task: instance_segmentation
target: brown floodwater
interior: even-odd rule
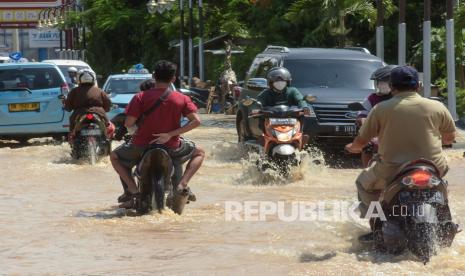
[[[362,274],[367,275],[400,274],[465,274],[465,235],[461,233],[457,235],[451,248],[444,249],[425,266],[407,253],[396,257],[374,252],[356,242],[358,236],[368,230],[367,221],[358,219],[340,220],[284,221],[271,216],[265,221],[226,221],[225,206],[226,201],[317,202],[321,201],[353,203],[356,199],[354,180],[360,168],[338,168],[311,161],[322,159],[318,154],[304,158],[301,166],[292,173],[291,180],[285,181],[272,175],[259,173],[255,165],[256,156],[246,153],[237,147],[233,116],[204,116],[204,125],[188,135],[207,150],[207,157],[203,167],[190,183],[199,200],[186,206],[184,215],[179,216],[170,211],[142,216],[136,216],[117,208],[116,198],[122,191],[118,179],[107,158],[94,166],[74,163],[69,156],[69,147],[65,144],[56,144],[43,139],[36,140],[27,146],[19,146],[12,142],[0,142],[0,275],[186,275],[234,275],[249,274],[253,275]],[[465,216],[465,166],[462,149],[447,150],[451,166],[449,175],[451,208],[456,222],[463,225]]]

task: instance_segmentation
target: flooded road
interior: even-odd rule
[[[0,207],[0,275],[199,275],[261,275],[356,274],[373,275],[406,273],[431,274],[465,274],[465,236],[463,232],[457,235],[452,247],[444,250],[425,266],[408,254],[394,256],[375,253],[357,243],[356,238],[369,229],[365,220],[322,220],[286,222],[272,217],[265,221],[225,221],[225,201],[317,202],[321,200],[353,203],[356,199],[354,180],[360,169],[338,169],[315,163],[307,160],[293,174],[291,183],[285,184],[279,179],[264,176],[256,171],[253,156],[244,158],[237,146],[233,117],[217,116],[204,116],[204,125],[187,136],[207,150],[207,158],[199,173],[193,178],[191,186],[197,197],[197,201],[186,206],[185,212],[181,217],[169,211],[162,214],[152,214],[140,217],[128,215],[122,210],[117,208],[116,199],[122,192],[121,185],[108,160],[104,160],[94,167],[73,163],[69,156],[69,146],[37,141],[26,147],[16,147],[12,144],[0,142],[0,172],[1,176]],[[461,150],[447,150],[451,166],[449,175],[451,207],[456,221],[463,226],[465,222],[465,164]],[[266,183],[273,178],[273,184]]]

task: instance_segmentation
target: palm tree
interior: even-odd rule
[[[348,17],[355,20],[357,24],[367,24],[370,28],[374,26],[376,22],[376,9],[372,0],[298,0],[292,4],[285,18],[296,24],[304,24],[310,21],[318,20],[318,26],[312,31],[312,35],[321,36],[327,34],[337,37],[339,46],[343,48],[346,44],[346,38],[352,29],[347,26]],[[386,8],[386,13],[388,16],[393,13],[394,7],[391,0],[384,0]]]

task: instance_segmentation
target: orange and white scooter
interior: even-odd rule
[[[250,106],[255,103],[259,109],[253,109],[248,117],[260,118],[264,128],[263,134],[256,140],[249,140],[244,143],[248,146],[256,147],[262,156],[267,160],[277,165],[281,174],[288,175],[290,167],[298,165],[296,153],[302,150],[308,142],[309,136],[302,133],[302,120],[304,116],[304,109],[294,106],[281,105],[270,107],[262,107],[260,103],[253,99],[246,99],[242,104]]]

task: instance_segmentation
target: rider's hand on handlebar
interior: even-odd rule
[[[353,143],[350,143],[345,146],[345,151],[349,153],[357,154],[362,152],[362,148],[358,147],[355,147]]]
[[[309,116],[310,114],[310,109],[308,108],[304,108],[303,111],[304,116]]]
[[[356,121],[356,125],[360,127],[364,124],[367,119],[368,118],[357,118]]]

